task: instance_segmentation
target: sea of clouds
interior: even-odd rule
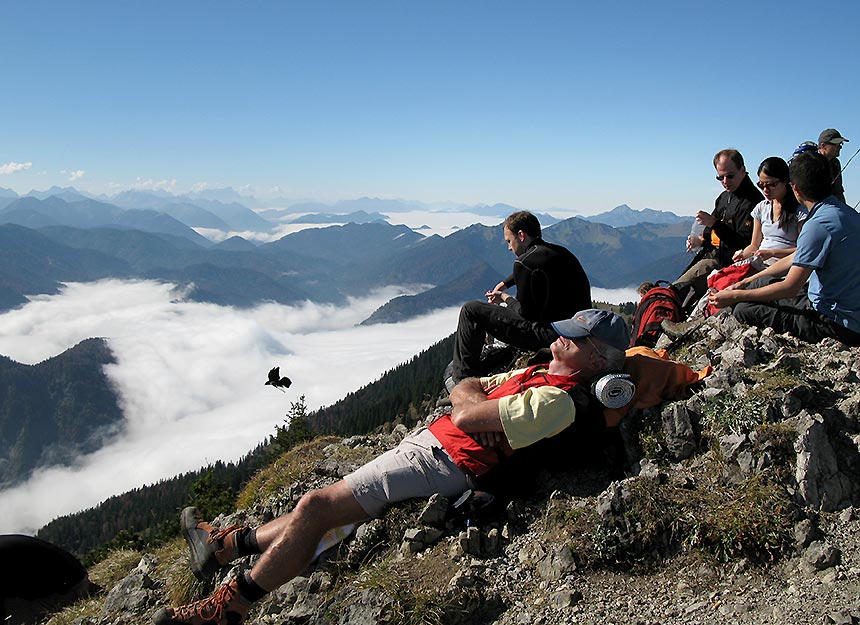
[[[105,368],[119,395],[126,422],[123,432],[99,451],[79,458],[75,466],[43,469],[19,487],[0,491],[0,533],[31,533],[55,517],[91,507],[110,496],[221,460],[236,461],[281,426],[291,403],[303,394],[310,410],[333,403],[455,331],[458,308],[447,308],[406,322],[368,326],[356,326],[390,298],[405,292],[397,287],[382,289],[341,307],[308,303],[297,306],[269,304],[243,309],[186,301],[173,285],[149,281],[106,280],[94,283],[69,284],[57,295],[35,296],[25,307],[0,315],[0,353],[24,364],[34,364],[58,354],[88,337],[105,337],[118,362]],[[276,364],[294,383],[285,393],[264,384],[268,370]],[[616,302],[635,300],[635,290],[593,290],[594,300]]]

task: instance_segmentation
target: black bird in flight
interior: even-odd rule
[[[284,389],[289,388],[292,382],[288,377],[280,377],[279,366],[276,366],[270,370],[268,374],[268,379],[265,383],[265,385],[269,385],[278,388],[284,392]]]

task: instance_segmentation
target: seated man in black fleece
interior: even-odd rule
[[[512,274],[486,293],[487,302],[474,301],[466,303],[461,309],[455,341],[452,376],[454,384],[466,378],[484,375],[481,365],[481,352],[488,334],[514,347],[534,351],[549,346],[558,336],[551,326],[551,322],[568,318],[577,311],[591,308],[590,283],[577,257],[562,246],[545,242],[541,237],[540,223],[534,215],[526,211],[519,211],[508,216],[503,224],[504,239],[516,257]],[[516,298],[505,291],[516,284]]]
[[[749,178],[742,155],[736,149],[723,149],[715,155],[713,161],[717,179],[725,189],[715,200],[714,212],[698,211],[695,221],[705,226],[702,236],[688,236],[687,250],[701,248],[682,275],[674,281],[674,285],[691,284],[695,292],[694,300],[701,298],[707,290],[707,277],[714,270],[732,265],[734,253],[750,244],[753,228],[752,209],[765,198]]]

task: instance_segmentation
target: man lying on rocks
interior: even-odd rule
[[[810,211],[799,235],[795,252],[781,259],[763,271],[723,290],[709,294],[709,302],[718,308],[733,306],[733,314],[740,321],[760,327],[770,327],[779,333],[788,333],[807,342],[816,343],[827,337],[835,338],[850,346],[860,346],[860,214],[831,194],[831,164],[819,153],[805,152],[794,156],[789,167],[790,184],[798,200]],[[804,291],[808,279],[808,290]]]
[[[328,530],[382,516],[388,505],[411,498],[427,498],[436,493],[452,498],[475,486],[476,478],[492,470],[515,451],[561,432],[574,422],[577,408],[571,392],[599,376],[622,369],[630,336],[625,322],[618,314],[589,308],[575,314],[573,318],[551,323],[559,337],[550,347],[552,358],[548,365],[539,365],[490,377],[464,379],[451,391],[451,413],[410,434],[397,446],[330,486],[309,492],[300,499],[294,510],[256,529],[232,527],[218,532],[192,508],[184,510],[182,521],[183,532],[191,550],[191,566],[197,577],[207,577],[240,556],[262,554],[253,567],[227,582],[209,598],[180,607],[161,609],[152,616],[156,625],[193,624],[237,625],[245,620],[253,603],[301,573],[310,563],[320,540]]]

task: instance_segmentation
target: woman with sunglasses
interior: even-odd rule
[[[770,157],[761,162],[757,172],[759,179],[757,185],[766,198],[752,210],[753,224],[752,242],[745,248],[736,252],[732,259],[736,262],[753,258],[754,269],[759,270],[794,252],[801,225],[806,216],[806,211],[798,202],[789,184],[789,172],[788,165],[781,157]]]

